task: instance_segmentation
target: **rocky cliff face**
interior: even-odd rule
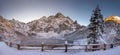
[[[0,37],[3,39],[9,39],[7,40],[12,39],[16,38],[13,36],[16,36],[13,29],[14,29],[14,27],[12,23],[10,22],[8,22],[10,21],[6,19],[1,16],[0,17]]]
[[[76,30],[80,28],[80,25],[77,23],[77,21],[74,22],[72,19],[69,18],[69,17],[65,17],[63,14],[59,13],[56,14],[55,16],[49,16],[49,17],[45,17],[44,15],[42,18],[40,18],[39,20],[34,20],[34,21],[27,23],[31,28],[30,31],[35,31],[35,32],[49,32],[49,31],[54,31],[54,32],[60,33],[61,31],[64,31],[64,30],[70,30],[70,31],[73,31],[73,30],[75,31]],[[74,30],[74,29],[76,29]]]

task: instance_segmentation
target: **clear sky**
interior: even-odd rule
[[[74,20],[77,20],[80,24],[84,25],[88,25],[89,24],[89,20],[92,14],[93,9],[95,9],[96,5],[99,4],[101,11],[102,9],[101,13],[103,14],[104,18],[108,16],[113,15],[120,16],[120,0],[0,0],[0,15],[8,19],[13,19],[13,18],[20,21],[24,22],[28,22],[33,20],[41,18],[43,16],[47,16],[47,17],[51,15],[55,15],[57,12],[61,12],[62,13],[66,16],[68,16]]]

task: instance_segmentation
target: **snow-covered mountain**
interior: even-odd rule
[[[37,38],[53,38],[53,37],[57,38],[62,37],[66,34],[72,33],[73,32],[82,28],[82,27],[81,25],[76,22],[78,21],[73,21],[71,18],[67,17],[66,18],[63,14],[59,13],[55,14],[57,15],[47,17],[43,16],[43,17],[37,20],[32,21],[28,23],[24,23],[14,19],[10,20],[8,20],[4,18],[1,16],[0,19],[0,34],[3,39],[7,40],[9,39],[10,41],[13,40],[29,39],[35,38],[39,39]]]
[[[2,39],[11,41],[25,39],[36,39],[37,37],[37,39],[41,38],[39,39],[44,38],[55,38],[59,39],[60,38],[71,41],[78,40],[82,39],[87,38],[88,34],[90,33],[89,26],[83,26],[77,23],[77,21],[74,21],[68,17],[66,17],[62,14],[60,13],[55,14],[57,15],[47,17],[43,16],[43,17],[37,20],[32,21],[28,23],[24,23],[14,19],[10,20],[8,20],[4,18],[1,15],[0,18],[0,38],[2,38]],[[109,18],[105,18],[104,28],[103,37],[104,40],[109,43],[112,43],[120,40],[120,30],[119,32],[120,28],[120,24],[119,23],[114,21],[114,20],[116,17],[116,16],[111,19],[111,16],[107,17]],[[118,17],[117,19],[119,20]]]

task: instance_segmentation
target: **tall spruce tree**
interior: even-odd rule
[[[99,5],[97,5],[95,9],[94,11],[93,9],[93,13],[90,20],[89,28],[91,31],[89,35],[88,36],[89,39],[88,44],[94,44],[99,42],[97,40],[100,38],[98,37],[102,37],[103,29],[103,25],[104,27],[103,23],[104,23],[103,17],[100,11],[102,10],[99,9]]]

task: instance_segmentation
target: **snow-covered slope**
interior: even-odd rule
[[[84,27],[80,29],[75,31],[76,32],[73,32],[64,36],[65,39],[70,40],[75,40],[87,38],[87,36],[89,33],[89,29],[87,27],[83,26]]]
[[[76,50],[70,50],[66,53],[65,54],[64,50],[50,50],[42,52],[40,51],[42,50],[37,49],[39,50],[17,50],[16,48],[12,48],[8,46],[3,42],[0,42],[0,55],[119,55],[120,53],[119,48],[120,50],[120,46],[116,47],[112,49],[104,50],[106,51],[100,50],[102,51],[89,52],[85,52],[78,50],[74,51]]]
[[[106,21],[105,20],[104,26],[103,30],[104,28],[103,37],[99,39],[101,39],[101,40],[107,43],[114,43],[120,41],[120,34],[119,36],[120,32],[120,24],[110,20]],[[84,28],[76,31],[65,36],[66,39],[69,40],[73,41],[76,40],[87,38],[88,34],[89,36],[90,30],[88,29],[89,25],[88,27],[84,27]]]
[[[120,24],[113,21],[106,21],[105,24],[104,28],[103,39],[107,40],[105,41],[109,43],[114,43],[116,41],[120,41],[120,39],[118,40],[114,39],[116,38],[120,38],[120,34],[119,36],[120,30],[119,32],[120,28]]]

